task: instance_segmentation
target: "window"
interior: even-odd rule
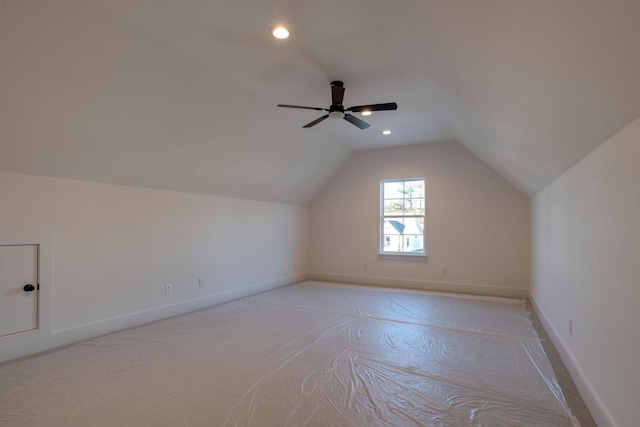
[[[421,177],[411,179],[385,180],[381,181],[381,199],[380,254],[425,255],[424,223],[425,219],[425,180]]]

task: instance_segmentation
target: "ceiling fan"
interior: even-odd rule
[[[310,128],[330,117],[333,118],[342,118],[346,120],[361,129],[366,129],[371,125],[355,116],[347,113],[352,112],[367,112],[391,110],[397,110],[397,105],[395,102],[378,104],[363,105],[346,108],[343,105],[343,101],[345,89],[342,81],[331,81],[332,103],[328,109],[324,108],[303,106],[283,104],[278,104],[277,107],[304,109],[323,111],[327,111],[327,114],[303,126],[303,128]]]

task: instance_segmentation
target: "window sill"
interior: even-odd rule
[[[427,254],[421,254],[399,253],[378,253],[378,259],[387,260],[402,260],[426,262],[429,260]]]

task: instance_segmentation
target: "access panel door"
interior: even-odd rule
[[[0,337],[21,332],[38,329],[38,245],[11,245],[9,246],[0,246]]]

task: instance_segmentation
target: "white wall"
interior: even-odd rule
[[[637,119],[532,198],[532,280],[531,293],[555,342],[599,425],[624,427],[639,426],[638,403],[640,392],[640,317],[638,309],[640,292],[640,119]],[[569,334],[569,320],[573,320],[573,335]]]
[[[310,222],[312,275],[316,278],[374,284],[386,284],[419,288],[526,297],[529,283],[529,200],[487,166],[458,142],[451,141],[355,152],[310,207]],[[379,243],[379,191],[380,179],[425,177],[427,205],[426,230],[428,262],[378,259]],[[448,268],[448,275],[442,275],[442,268]]]
[[[0,344],[0,360],[18,356],[139,323],[191,310],[300,280],[308,269],[308,228],[306,207],[113,185],[0,172],[0,229],[23,228],[51,228],[54,232],[51,336],[12,346]],[[174,293],[165,296],[164,289],[166,283],[174,283]],[[198,288],[198,277],[205,278],[205,288]]]

